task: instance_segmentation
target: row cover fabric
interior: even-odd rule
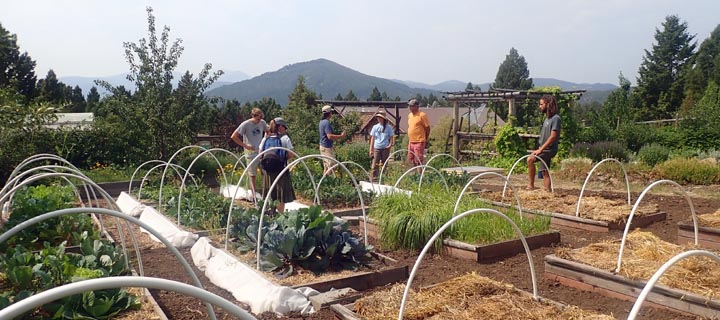
[[[269,311],[279,314],[286,314],[292,312],[299,312],[303,314],[308,314],[314,312],[313,308],[307,297],[319,293],[311,288],[302,288],[294,289],[273,283],[253,268],[237,260],[234,256],[223,250],[214,247],[206,237],[201,237],[191,249],[191,254],[194,264],[216,285],[230,292],[237,301],[247,304],[253,313],[258,314]]]
[[[143,205],[131,196],[122,191],[116,202],[121,212],[135,217],[139,216],[139,220],[151,226],[170,242],[175,247],[180,248],[192,246],[198,238],[198,235],[183,230],[178,227],[164,215],[160,213],[152,207]],[[141,231],[148,234],[153,241],[160,242],[156,237],[141,228]]]

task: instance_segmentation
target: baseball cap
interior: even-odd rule
[[[274,119],[276,126],[280,126],[281,125],[285,127],[285,128],[289,128],[288,127],[284,119],[280,117],[277,117]]]
[[[417,100],[416,99],[412,99],[408,101],[408,105],[411,106],[419,106],[419,104]]]
[[[322,107],[322,113],[328,113],[330,112],[337,113],[333,106],[329,105],[326,105]]]

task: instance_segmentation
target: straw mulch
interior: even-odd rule
[[[698,215],[698,223],[700,226],[716,228],[720,228],[720,209],[719,209],[713,213],[707,214]]]
[[[666,262],[681,252],[696,248],[690,245],[678,245],[666,242],[649,232],[636,230],[629,233],[623,254],[620,275],[633,280],[646,281]],[[691,256],[678,262],[663,275],[659,282],[668,287],[680,289],[702,295],[710,299],[716,298],[720,292],[720,264],[706,257]],[[559,249],[556,253],[559,257],[588,265],[611,272],[615,270],[621,240],[609,240],[578,249]]]
[[[569,307],[562,310],[558,306],[536,301],[528,294],[524,294],[511,285],[495,281],[473,273],[449,280],[440,284],[417,292],[411,289],[404,315],[404,319],[615,319],[606,315],[600,315],[582,310],[576,307]],[[355,302],[355,311],[364,319],[372,320],[377,319],[393,319],[397,317],[405,284],[397,284],[389,288],[360,299]]]
[[[579,196],[559,195],[538,189],[536,190],[522,190],[518,191],[518,197],[523,208],[570,215],[574,216]],[[579,216],[583,218],[599,221],[614,222],[624,222],[628,217],[632,209],[632,205],[628,205],[626,201],[612,200],[594,196],[583,196]],[[481,196],[490,198],[495,201],[501,201],[515,205],[515,200],[512,192],[508,190],[503,200],[500,192],[495,192]],[[635,216],[642,216],[656,213],[660,210],[656,204],[644,203],[636,211]]]

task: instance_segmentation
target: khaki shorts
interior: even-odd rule
[[[249,176],[254,177],[256,176],[258,171],[258,167],[260,163],[260,159],[256,160],[253,164],[252,161],[258,154],[257,152],[251,152],[253,153],[246,152],[248,153],[245,153],[247,168],[247,172]]]
[[[335,159],[335,152],[334,148],[328,148],[321,146],[318,148],[320,149],[320,153],[321,155],[329,157]],[[323,158],[324,170],[326,171],[335,164],[335,162],[331,160]]]

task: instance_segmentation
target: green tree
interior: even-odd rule
[[[377,87],[373,87],[373,88],[371,93],[367,100],[368,101],[382,101],[382,95]]]
[[[383,91],[381,95],[381,100],[384,101],[389,101],[391,100],[386,91]]]
[[[358,97],[355,94],[352,90],[349,90],[348,92],[342,100],[345,101],[359,101]]]
[[[25,100],[30,100],[35,97],[36,77],[34,71],[36,63],[30,57],[27,52],[21,53],[17,41],[17,36],[11,33],[0,24],[0,87],[9,87],[23,96]]]
[[[682,110],[686,111],[692,108],[695,104],[702,96],[709,82],[714,81],[720,84],[720,66],[716,64],[720,61],[720,24],[711,33],[710,37],[704,40],[700,46],[691,63],[687,63],[688,69],[685,81],[685,95],[682,106]]]
[[[341,94],[339,92],[336,97],[333,99],[336,101],[343,101],[343,98]]]
[[[683,93],[686,65],[690,60],[696,45],[693,41],[694,37],[687,32],[687,23],[681,22],[677,15],[667,16],[662,25],[662,30],[656,29],[655,38],[656,42],[653,46],[651,51],[646,50],[639,71],[638,83],[636,92],[641,104],[637,113],[638,120],[651,120],[667,118],[675,116],[683,100]]]
[[[685,118],[680,124],[685,137],[684,147],[700,149],[701,150],[720,149],[720,131],[717,130],[717,125],[720,121],[720,87],[715,81],[710,81],[703,96],[694,108],[690,110]]]
[[[531,78],[529,78],[529,69],[524,57],[520,55],[515,48],[511,48],[509,53],[499,67],[495,80],[493,84],[493,88],[512,89],[527,90],[533,88],[533,83]]]
[[[87,104],[84,96],[80,87],[76,85],[71,91],[69,98],[70,104],[65,107],[66,111],[75,113],[80,112],[84,112]]]
[[[528,90],[533,87],[533,82],[529,75],[530,73],[525,59],[515,48],[511,48],[509,53],[500,65],[494,82],[491,86],[491,89],[507,89]],[[530,118],[537,117],[537,108],[533,105],[517,105],[515,117],[516,117],[518,126],[524,126],[531,125]],[[490,107],[494,113],[504,119],[508,118],[506,104],[502,103],[490,103]]]
[[[283,117],[291,128],[290,133],[294,145],[302,145],[310,147],[319,145],[318,128],[318,122],[321,117],[321,109],[317,104],[318,97],[316,93],[307,88],[305,84],[305,78],[299,75],[297,84],[293,91],[289,96],[289,101],[287,106],[282,112]],[[316,118],[318,121],[311,121]]]
[[[39,90],[39,100],[44,101],[60,105],[67,101],[65,91],[66,85],[59,81],[54,71],[51,68],[44,79],[40,79],[37,86]]]
[[[473,91],[475,88],[472,83],[473,82],[468,82],[467,87],[466,85],[465,91]]]
[[[86,101],[86,107],[85,111],[88,112],[94,112],[97,108],[100,101],[100,96],[96,86],[93,86],[90,90],[87,96]]]
[[[123,45],[125,49],[125,57],[130,67],[130,72],[127,78],[135,84],[136,90],[128,107],[134,110],[134,119],[139,115],[143,125],[137,129],[141,136],[149,139],[149,151],[157,158],[166,160],[173,151],[190,142],[198,128],[196,124],[199,109],[206,104],[202,92],[221,75],[223,71],[217,71],[211,74],[212,64],[206,63],[196,78],[188,72],[185,73],[177,90],[173,90],[173,72],[184,49],[181,45],[181,39],[177,39],[170,45],[169,33],[170,28],[165,25],[159,40],[156,31],[152,7],[148,7],[148,38],[139,39],[138,43],[126,42]]]

